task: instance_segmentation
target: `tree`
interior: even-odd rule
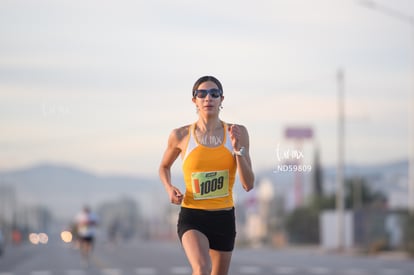
[[[323,190],[322,188],[323,184],[323,180],[322,167],[320,162],[320,158],[319,147],[315,149],[313,168],[314,166],[312,178],[313,180],[313,191],[315,196],[318,197],[322,197],[323,195]]]
[[[289,235],[289,241],[293,243],[299,243],[314,244],[319,243],[319,212],[315,208],[309,207],[298,207],[287,217],[286,222],[286,228]]]
[[[290,241],[294,243],[319,243],[319,214],[324,210],[331,209],[335,209],[335,205],[336,198],[335,194],[323,195],[315,194],[308,205],[297,208],[286,217],[286,229],[289,235]],[[373,190],[364,178],[356,177],[354,178],[350,178],[345,181],[345,207],[348,209],[359,207],[360,208],[373,208],[382,207],[386,201],[386,197],[382,192]]]
[[[354,177],[346,180],[345,183],[345,207],[348,209],[357,209],[369,207],[379,207],[383,206],[386,201],[386,196],[380,191],[374,191],[367,182],[366,179],[359,177]]]

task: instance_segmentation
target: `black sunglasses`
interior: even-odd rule
[[[214,98],[218,98],[223,95],[221,90],[216,88],[213,88],[208,90],[203,89],[197,90],[194,91],[194,97],[203,98],[204,98],[209,94]]]

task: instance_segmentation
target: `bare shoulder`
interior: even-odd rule
[[[178,144],[177,145],[184,141],[188,135],[190,125],[186,125],[173,129],[169,137],[170,143]]]

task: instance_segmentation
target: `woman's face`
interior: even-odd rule
[[[207,81],[202,83],[198,86],[197,90],[209,90],[212,92],[206,94],[205,97],[201,98],[196,95],[193,99],[193,101],[196,105],[196,106],[199,111],[200,112],[208,114],[218,114],[221,103],[225,97],[220,93],[219,97],[214,97],[214,93],[217,96],[217,91],[214,91],[219,89],[217,85],[213,82],[211,81]],[[211,90],[214,89],[216,90]]]

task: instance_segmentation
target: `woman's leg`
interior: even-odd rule
[[[211,265],[211,261],[209,251],[209,242],[207,238],[204,234],[197,230],[188,230],[183,234],[182,239],[182,243],[183,247],[193,271],[192,275],[210,275],[215,273],[211,273],[212,268]]]
[[[229,270],[232,255],[232,251],[226,252],[228,251],[221,251],[210,249],[210,254],[212,265],[212,270],[211,275],[227,275]]]

